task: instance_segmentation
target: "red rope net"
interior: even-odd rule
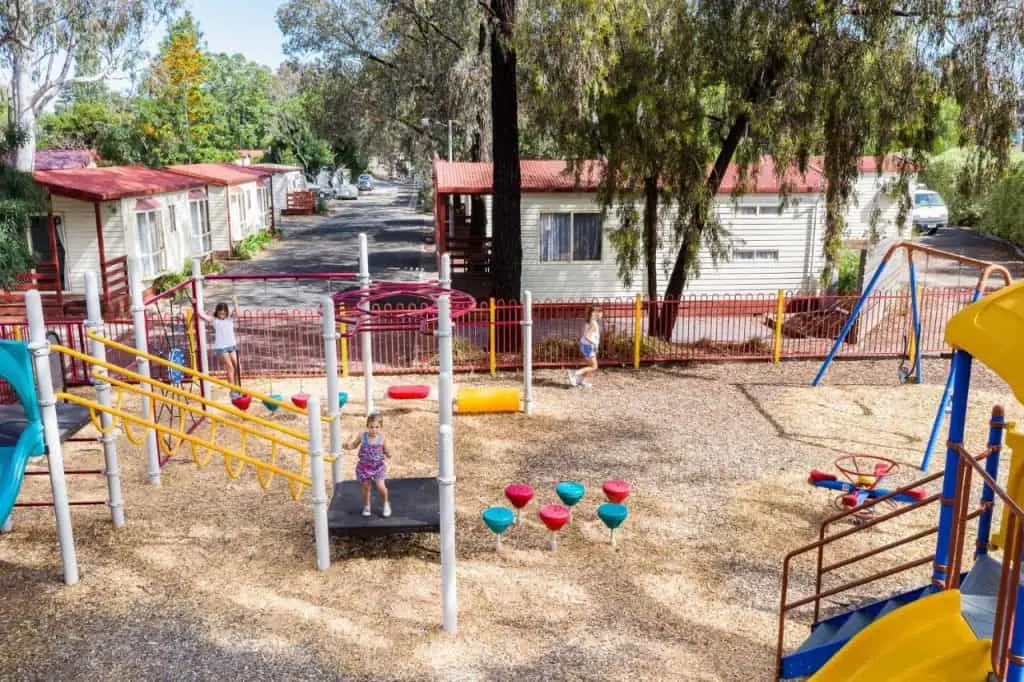
[[[400,283],[378,282],[371,285],[369,289],[355,288],[340,292],[333,296],[338,322],[345,325],[343,336],[350,337],[365,331],[417,330],[423,333],[431,333],[438,320],[438,298],[445,293],[450,296],[451,316],[453,320],[466,315],[476,309],[477,303],[473,296],[463,291],[443,288],[436,283]]]

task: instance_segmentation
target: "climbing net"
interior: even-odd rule
[[[349,337],[365,331],[416,330],[426,334],[431,332],[437,323],[439,314],[438,299],[441,295],[449,294],[451,314],[453,320],[471,313],[476,309],[477,303],[473,296],[463,291],[445,288],[435,283],[397,283],[377,282],[368,288],[355,288],[334,294],[333,299],[336,307],[337,321],[343,325],[343,335]]]
[[[153,354],[163,357],[173,365],[190,367],[194,374],[196,370],[196,334],[193,322],[193,310],[179,305],[179,313],[175,311],[174,299],[171,298],[169,316],[164,316],[158,305],[155,316],[149,318],[151,329],[161,328],[163,332],[162,338],[155,339]],[[180,407],[181,401],[160,400],[154,402],[154,421],[187,433],[192,433],[201,426],[205,418],[204,411],[193,412]],[[165,384],[178,389],[185,389],[190,396],[198,395],[198,384],[188,372],[158,364],[151,368],[151,374]],[[174,438],[162,432],[158,437],[160,441],[160,466],[164,466],[173,456],[180,446],[180,442],[175,445]],[[165,388],[157,388],[158,392],[166,398],[170,395]],[[184,404],[192,404],[192,397],[184,398]]]

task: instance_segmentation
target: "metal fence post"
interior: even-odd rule
[[[340,384],[338,373],[337,341],[338,337],[333,299],[326,295],[322,300],[323,321],[322,326],[325,357],[325,368],[327,384],[327,414],[330,420],[330,455],[335,459],[331,462],[332,482],[332,490],[342,479],[342,449],[341,410],[339,402]]]
[[[372,340],[371,331],[364,329],[360,334],[364,380],[365,406],[366,415],[369,416],[374,410],[373,383],[373,363]],[[365,295],[369,293],[371,282],[369,271],[367,239],[365,233],[359,233],[359,277],[360,285]],[[371,320],[369,313],[370,303],[361,303],[359,307],[362,312],[361,317],[361,325],[368,325]]]
[[[785,291],[779,288],[777,295],[776,318],[774,332],[773,355],[773,361],[776,365],[781,362],[782,350],[783,329],[785,310]]]
[[[524,411],[527,416],[531,416],[533,407],[532,364],[533,327],[532,314],[532,295],[530,291],[523,291],[523,317],[522,321],[523,347],[522,351],[523,359],[524,383]]]
[[[453,381],[452,324],[449,294],[438,296],[438,319],[436,331],[440,361],[438,392],[439,409],[438,470],[440,526],[442,603],[443,628],[447,633],[457,632],[457,612],[455,532],[455,477],[454,460],[452,386]]]
[[[65,583],[70,585],[79,583],[78,565],[64,471],[62,446],[56,410],[56,400],[54,395],[50,362],[50,352],[40,293],[36,290],[29,290],[25,296],[29,327],[29,349],[32,354],[37,386],[38,400],[44,428],[44,434],[55,517],[61,553]]]
[[[489,351],[489,370],[492,377],[496,374],[496,314],[495,301],[494,297],[490,297],[489,302],[489,327],[488,331]]]
[[[203,375],[209,375],[209,365],[206,346],[206,323],[199,313],[205,310],[204,289],[204,277],[202,273],[201,263],[195,258],[192,263],[192,270],[194,297],[196,334],[197,338],[196,351],[199,356],[199,368]],[[208,398],[206,379],[199,378],[201,396]]]
[[[323,467],[323,441],[320,422],[320,406],[318,397],[310,396],[307,405],[311,483],[314,533],[316,550],[316,565],[318,570],[325,571],[330,567],[330,544],[327,520],[327,499]]]
[[[635,370],[640,367],[642,341],[642,326],[643,322],[642,311],[642,298],[641,294],[637,293],[634,299],[633,322],[633,366]]]
[[[124,511],[124,504],[121,491],[119,463],[117,453],[117,435],[114,429],[114,419],[107,411],[101,411],[100,418],[102,432],[100,438],[104,455],[104,470],[108,486],[108,502],[115,527],[123,527],[125,522]],[[101,307],[96,275],[93,271],[84,273],[87,311],[86,328],[97,336],[104,336],[104,324],[101,314]],[[107,372],[103,367],[96,367],[93,374],[97,401],[106,408],[111,407],[111,385],[105,379]],[[102,342],[90,339],[90,354],[100,362],[106,362],[106,347]]]
[[[135,344],[136,349],[142,353],[148,353],[148,340],[143,299],[143,285],[137,258],[130,256],[128,262],[129,280]],[[157,442],[157,435],[155,430],[147,428],[145,439],[148,482],[152,485],[160,485],[161,470]],[[136,357],[136,372],[147,378],[151,378],[150,362],[144,357]],[[142,396],[142,413],[147,420],[153,420],[154,414],[151,399],[147,396]],[[149,391],[154,390],[151,383],[143,383],[142,388]]]

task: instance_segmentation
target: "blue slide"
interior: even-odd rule
[[[13,341],[0,341],[0,378],[10,386],[20,404],[0,406],[0,527],[6,522],[20,489],[28,459],[45,453],[43,428],[38,406],[30,353],[26,343]]]

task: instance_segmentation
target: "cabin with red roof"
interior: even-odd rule
[[[212,251],[218,255],[230,255],[232,248],[248,236],[273,227],[272,194],[270,184],[271,171],[261,170],[252,166],[241,166],[229,163],[200,163],[170,166],[166,170],[172,173],[201,181],[207,188],[211,223],[214,227],[212,238]]]
[[[129,303],[127,263],[129,257],[137,257],[144,281],[148,283],[161,274],[182,269],[185,260],[193,254],[193,235],[197,233],[200,246],[209,231],[206,188],[204,181],[163,170],[134,166],[37,170],[32,177],[47,192],[47,215],[31,218],[28,240],[38,263],[32,272],[25,274],[19,291],[0,294],[0,306],[4,312],[17,314],[24,306],[23,289],[40,289],[49,313],[56,316],[80,315],[84,310],[84,273],[91,271],[98,274],[104,312],[115,315],[126,313]],[[201,226],[193,230],[193,219]]]
[[[288,205],[288,195],[297,192],[305,192],[309,189],[306,177],[301,167],[283,164],[265,163],[248,163],[240,164],[236,162],[236,166],[244,170],[253,169],[262,173],[269,173],[271,208],[272,212],[271,221],[272,227],[280,224],[282,212]]]
[[[742,182],[738,166],[729,166],[715,203],[716,215],[725,228],[726,257],[716,261],[708,249],[701,249],[699,277],[691,280],[685,294],[765,293],[818,290],[824,262],[825,176],[813,162],[803,174],[794,166],[779,177],[772,159],[767,157],[747,172],[741,194],[732,195]],[[536,300],[620,297],[643,292],[645,280],[642,270],[637,272],[630,287],[622,284],[610,235],[620,226],[620,215],[615,208],[602,218],[596,194],[604,170],[600,161],[585,161],[575,176],[561,160],[521,160],[522,289],[530,290]],[[490,196],[492,189],[491,163],[435,161],[433,165],[435,232],[438,254],[450,252],[455,286],[481,295],[490,290]],[[876,214],[878,234],[883,241],[897,236],[896,218],[899,205],[890,192],[899,169],[888,162],[876,169],[873,160],[863,160],[862,176],[856,188],[857,200],[850,206],[846,236],[853,242],[868,237],[871,216]],[[659,283],[666,283],[678,249],[671,228],[675,215],[663,208],[660,212],[663,236],[659,256]],[[485,195],[486,227],[473,233],[470,196]],[[642,198],[638,196],[637,210],[642,214]]]

